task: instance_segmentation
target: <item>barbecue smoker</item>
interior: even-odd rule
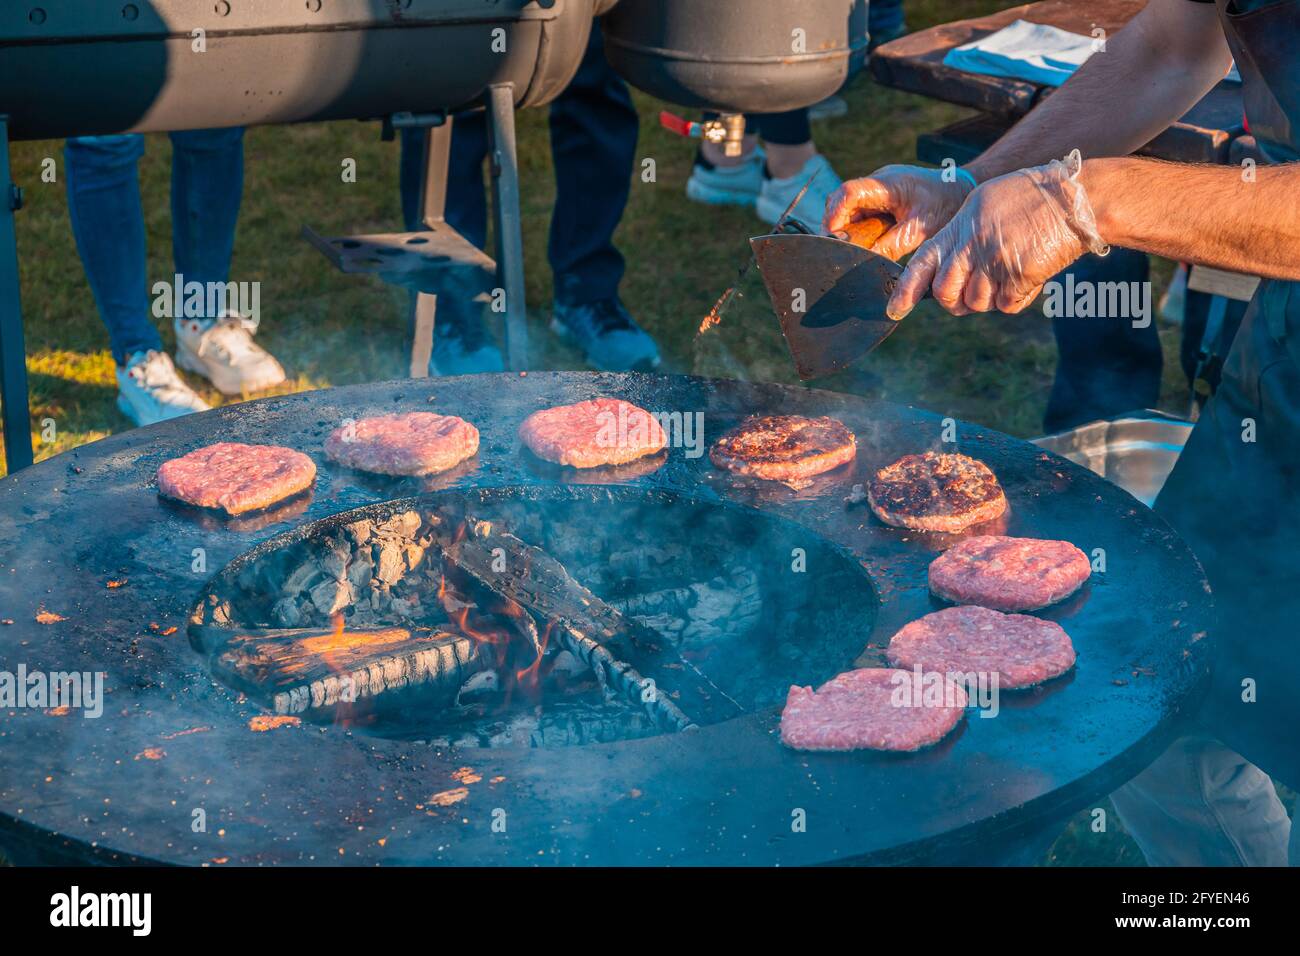
[[[72,450],[0,482],[0,849],[14,862],[323,863],[775,864],[979,861],[1099,800],[1161,752],[1208,668],[1210,600],[1197,561],[1159,517],[1104,479],[1028,443],[962,422],[945,445],[946,419],[908,407],[800,388],[660,375],[531,372],[367,384],[253,401],[134,430]],[[1001,533],[1072,540],[1107,564],[1079,594],[1041,613],[1066,627],[1080,656],[1072,673],[1031,691],[1002,693],[995,720],[969,711],[962,726],[936,747],[916,754],[791,752],[778,741],[779,712],[790,685],[816,685],[854,666],[884,666],[883,648],[902,625],[934,610],[926,567],[955,538],[886,527],[874,519],[853,488],[899,455],[932,448],[961,451],[989,464],[1011,502]],[[833,415],[857,435],[857,459],[797,490],[721,472],[680,446],[617,469],[566,470],[531,457],[516,434],[529,411],[601,396],[702,415],[705,447],[750,414]],[[319,464],[313,490],[268,512],[228,519],[160,500],[153,478],[160,463],[215,441],[293,445]],[[339,421],[410,408],[463,416],[481,430],[478,456],[433,479],[383,479],[328,462],[321,445]],[[100,717],[49,699],[5,700],[5,672],[104,674]],[[196,807],[207,814],[206,833],[190,829]]]
[[[723,110],[734,143],[743,133],[738,111],[767,112],[811,104],[836,90],[866,43],[866,0],[804,0],[798,4],[721,0],[273,0],[13,0],[0,6],[0,245],[0,394],[10,471],[32,462],[13,218],[23,199],[9,174],[7,140],[344,119],[382,119],[386,135],[403,126],[425,129],[425,171],[421,199],[422,231],[325,238],[306,225],[303,234],[342,272],[380,276],[417,292],[412,315],[411,375],[426,375],[438,293],[471,296],[493,288],[505,289],[507,358],[511,368],[523,368],[526,354],[524,288],[513,108],[546,104],[562,91],[580,63],[594,15],[605,14],[612,61],[635,84],[675,103]],[[452,112],[481,105],[489,111],[496,261],[449,229],[442,216]]]

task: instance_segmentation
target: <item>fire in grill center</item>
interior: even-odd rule
[[[823,681],[851,664],[869,638],[876,602],[870,582],[857,564],[801,527],[743,507],[623,489],[492,489],[384,503],[323,520],[243,555],[213,580],[194,611],[189,637],[222,682],[274,713],[442,747],[544,747],[607,742],[691,730],[779,704],[791,684]]]

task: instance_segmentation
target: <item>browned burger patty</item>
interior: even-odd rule
[[[983,463],[963,455],[929,452],[906,456],[878,471],[868,485],[868,501],[874,513],[886,524],[926,531],[955,533],[977,524],[999,517],[1007,508],[1006,496],[993,472]]]
[[[521,440],[538,457],[561,465],[584,468],[623,464],[661,451],[668,442],[660,423],[647,411],[626,401],[609,398],[598,398],[579,403],[540,410],[528,416],[518,429]]]
[[[720,438],[711,449],[710,457],[715,466],[738,473],[776,481],[801,481],[851,461],[856,455],[855,436],[843,423],[830,417],[766,416],[749,418]]]
[[[929,587],[934,594],[955,604],[971,604],[1002,611],[1026,611],[1039,609],[1060,601],[1077,591],[1090,578],[1091,566],[1086,554],[1068,541],[980,535],[964,539],[934,560],[928,568]]]
[[[461,418],[428,412],[406,412],[361,419],[334,430],[325,441],[325,450],[328,457],[346,466],[373,473],[401,476],[425,476],[445,471],[476,454],[479,446],[479,432],[473,425]]]
[[[279,446],[220,442],[163,463],[156,474],[160,494],[200,507],[220,509],[232,515],[263,509],[303,491],[311,485],[316,475],[316,466],[309,457],[295,450]]]

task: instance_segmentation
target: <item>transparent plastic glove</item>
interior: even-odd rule
[[[843,230],[850,222],[880,213],[888,213],[897,222],[872,245],[871,250],[894,260],[912,251],[942,228],[960,208],[967,195],[975,188],[975,182],[968,172],[958,170],[952,181],[945,181],[943,170],[906,165],[888,165],[874,172],[870,176],[845,182],[829,197],[823,221],[823,229],[828,235]]]
[[[953,315],[994,310],[1016,314],[1033,301],[1048,280],[1086,252],[1104,255],[1110,250],[1098,233],[1090,202],[1077,177],[1083,161],[1076,149],[1064,160],[1024,169],[988,181],[972,192],[953,219],[917,251],[903,273],[886,311],[897,320],[909,313],[930,288],[939,303]]]

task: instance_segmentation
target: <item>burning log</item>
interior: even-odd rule
[[[662,728],[684,730],[699,721],[711,722],[739,715],[744,711],[692,665],[664,651],[665,638],[621,614],[573,579],[558,560],[487,522],[443,512],[430,515],[431,531],[448,564],[468,575],[492,593],[515,603],[554,628],[557,641],[579,660],[591,667],[599,682],[612,693],[642,707]]]
[[[466,635],[444,631],[416,632],[396,627],[346,631],[340,620],[334,629],[226,630],[228,641],[212,655],[212,671],[277,714],[328,716],[341,707],[403,689],[418,689],[424,698],[451,707],[463,683],[488,665],[479,656],[476,643]]]

